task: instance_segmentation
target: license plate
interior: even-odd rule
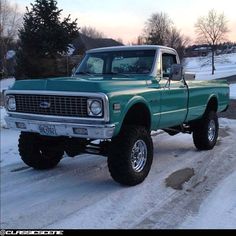
[[[39,125],[39,130],[41,135],[51,136],[55,136],[57,135],[56,130],[54,125]]]

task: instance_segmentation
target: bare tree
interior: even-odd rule
[[[104,38],[105,36],[106,35],[102,32],[100,32],[95,28],[89,26],[85,26],[81,28],[80,31],[83,34],[89,37],[94,38]]]
[[[170,31],[168,36],[166,46],[171,47],[175,49],[176,49],[181,60],[181,62],[184,57],[184,53],[185,49],[189,44],[190,42],[190,38],[182,34],[180,30],[173,26]]]
[[[187,45],[189,41],[189,38],[188,38],[182,34],[181,33],[174,25],[172,21],[169,16],[165,13],[160,12],[162,13],[158,13],[152,14],[145,24],[144,33],[143,31],[143,36],[139,36],[138,39],[137,44],[140,44],[144,42],[146,44],[151,44],[168,46],[173,48],[177,50],[180,56],[180,59],[182,59],[184,55],[184,50]]]
[[[226,35],[229,31],[228,27],[227,26],[227,21],[225,16],[224,13],[219,14],[213,9],[209,11],[207,16],[200,17],[195,25],[196,32],[198,37],[198,40],[203,43],[207,43],[211,48],[212,54],[211,60],[212,68],[212,74],[214,74],[215,70],[215,53],[217,49],[217,45],[221,42],[225,40]]]
[[[140,35],[140,36],[137,37],[137,41],[133,44],[137,45],[141,45],[145,43],[145,38],[144,37]]]
[[[173,23],[172,21],[166,13],[163,13],[162,12],[158,13],[152,14],[145,24],[144,33],[144,38],[146,39],[146,43],[149,44],[155,44],[162,45],[166,45],[168,38],[168,36],[171,30]]]
[[[5,57],[6,53],[8,50],[9,45],[17,38],[18,30],[20,27],[22,20],[22,15],[19,13],[17,4],[11,5],[8,0],[0,0],[0,40],[1,44],[0,51],[0,67],[2,72],[2,74],[5,67],[6,61]]]

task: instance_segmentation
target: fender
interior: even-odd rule
[[[128,112],[134,105],[139,104],[144,104],[147,108],[150,114],[151,120],[151,125],[152,123],[152,115],[151,108],[149,104],[143,97],[139,96],[135,96],[131,98],[128,102],[121,116],[121,118],[119,124],[118,123],[115,131],[115,137],[120,131],[121,127]]]
[[[217,107],[216,112],[218,111],[218,106],[219,104],[218,103],[219,99],[217,95],[215,94],[211,94],[208,98],[207,102],[206,103],[206,108],[205,112],[206,112],[208,105],[212,99],[216,99],[217,103]]]

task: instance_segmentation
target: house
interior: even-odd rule
[[[203,57],[208,55],[211,51],[211,47],[209,46],[200,46],[202,47],[197,47],[193,50],[194,52],[192,53],[196,56],[198,56]]]
[[[202,57],[207,56],[211,51],[211,47],[206,45],[194,45],[192,46],[191,46],[185,49],[185,57],[200,57],[198,56]]]
[[[67,53],[62,56],[64,57],[58,58],[56,60],[56,66],[52,66],[50,67],[52,71],[49,74],[49,76],[70,76],[72,72],[72,69],[78,66],[82,59],[85,52],[88,50],[95,48],[105,47],[116,46],[122,46],[123,44],[114,40],[110,38],[92,38],[82,34],[80,34],[78,38],[75,39],[72,43],[68,45],[68,49]],[[45,63],[47,64],[51,63],[49,61]]]
[[[82,34],[80,34],[78,38],[75,39],[72,43],[74,47],[74,50],[73,55],[82,55],[86,52],[85,51],[96,48],[104,47],[119,46],[123,46],[123,44],[113,39],[109,38],[92,38]]]

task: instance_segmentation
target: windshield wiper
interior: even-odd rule
[[[75,75],[86,75],[93,76],[95,75],[88,73],[90,72],[79,71],[81,72],[76,72]]]
[[[102,73],[105,75],[113,75],[124,76],[130,78],[130,76],[126,74],[122,73],[114,72],[111,72],[107,73]]]

